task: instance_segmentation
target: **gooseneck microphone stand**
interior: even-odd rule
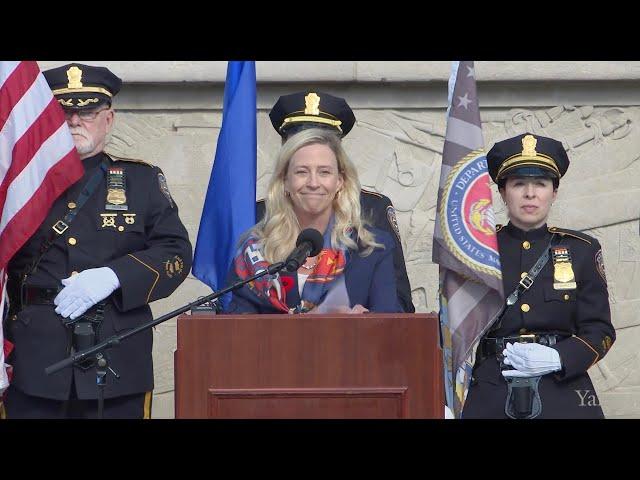
[[[91,361],[95,362],[96,366],[98,393],[98,418],[103,418],[104,393],[105,379],[107,370],[111,371],[116,377],[120,378],[108,365],[106,356],[102,352],[107,349],[118,345],[123,340],[172,318],[189,310],[194,307],[215,299],[265,275],[277,273],[285,268],[286,262],[277,262],[260,271],[251,277],[239,281],[223,289],[210,294],[175,310],[123,333],[114,335],[91,347],[77,352],[65,359],[45,368],[45,373],[49,375],[69,366]]]

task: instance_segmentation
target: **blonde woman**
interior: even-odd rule
[[[311,312],[319,306],[330,292],[346,288],[347,299],[338,311],[351,313],[374,312],[401,312],[397,299],[393,258],[394,241],[388,233],[366,225],[361,216],[359,197],[360,186],[356,170],[346,154],[337,135],[325,129],[304,129],[289,138],[281,147],[266,199],[266,215],[259,223],[244,235],[230,271],[230,282],[246,278],[269,264],[284,260],[294,248],[299,232],[312,227],[324,235],[323,250],[316,257],[309,257],[296,273],[263,277],[234,292],[227,313],[256,313]]]

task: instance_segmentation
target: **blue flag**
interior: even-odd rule
[[[224,288],[227,273],[234,257],[240,235],[256,223],[255,215],[257,147],[257,137],[256,120],[257,113],[256,96],[256,74],[254,61],[229,61],[224,92],[223,119],[211,175],[201,218],[195,250],[192,271],[195,276],[214,290]],[[225,306],[230,299],[229,293],[222,301]]]

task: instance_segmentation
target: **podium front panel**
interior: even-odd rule
[[[442,364],[438,338],[437,316],[425,314],[299,315],[200,315],[183,315],[178,318],[178,346],[175,354],[176,418],[443,418]]]

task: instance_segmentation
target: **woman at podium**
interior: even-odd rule
[[[286,260],[295,247],[298,236],[304,229],[316,229],[322,236],[322,247],[317,255],[306,258],[297,271],[264,276],[247,284],[235,291],[225,313],[335,313],[402,312],[397,300],[393,257],[394,241],[388,233],[370,226],[362,216],[359,198],[360,184],[356,169],[343,148],[338,135],[327,129],[312,128],[303,130],[289,137],[279,151],[275,171],[268,187],[265,217],[241,237],[240,244],[229,273],[229,283],[245,279],[271,264]]]

